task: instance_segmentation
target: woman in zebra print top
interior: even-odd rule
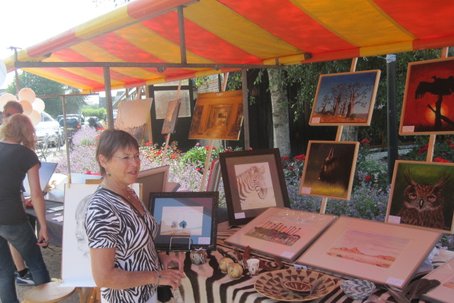
[[[156,289],[158,285],[169,285],[173,288],[177,288],[183,275],[181,271],[173,269],[167,269],[167,264],[174,259],[168,257],[164,260],[156,251],[153,241],[157,233],[157,223],[150,213],[146,209],[129,185],[135,183],[140,167],[140,161],[137,141],[129,133],[119,130],[106,130],[100,136],[97,147],[96,156],[103,178],[101,185],[93,196],[88,206],[85,223],[89,243],[93,277],[98,287],[101,287],[103,302],[115,303],[124,302],[139,302],[148,303],[157,301]],[[182,260],[178,260],[178,264],[182,267]],[[164,269],[161,269],[160,256]]]

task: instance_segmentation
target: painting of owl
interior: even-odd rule
[[[443,190],[448,178],[444,177],[440,178],[435,184],[422,184],[417,182],[408,174],[405,175],[408,183],[404,190],[404,200],[401,208],[398,214],[401,218],[401,223],[440,229],[445,229],[444,216],[444,197],[442,193]]]

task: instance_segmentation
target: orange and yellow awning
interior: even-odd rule
[[[195,2],[188,0],[135,0],[127,5],[20,52],[17,66],[31,73],[87,91],[104,91],[104,67],[109,67],[112,88],[121,88],[188,78],[246,67],[325,61],[363,56],[373,56],[429,48],[439,48],[454,45],[454,1],[438,0],[269,0],[203,0]],[[9,72],[15,68],[14,55],[4,61]]]

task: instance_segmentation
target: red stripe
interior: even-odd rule
[[[262,61],[258,58],[248,53],[229,43],[194,23],[185,18],[186,49],[197,55],[217,63],[249,63],[256,64]],[[168,40],[173,42],[179,44],[178,18],[176,12],[170,12],[170,13],[142,22],[143,25],[149,28]]]
[[[452,35],[452,27],[454,15],[454,6],[451,1],[442,0],[420,1],[406,1],[384,0],[375,0],[374,2],[388,15],[409,32],[416,36],[417,39],[425,39],[439,37],[443,37],[448,35]]]
[[[288,1],[284,0],[279,1],[273,0],[249,1],[227,0],[218,0],[222,3],[239,14],[250,20],[269,32],[290,44],[305,52],[316,53],[324,52],[330,50],[334,47],[341,50],[356,48],[355,46],[338,37],[307,15],[300,9]]]

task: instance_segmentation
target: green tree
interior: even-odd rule
[[[45,111],[55,117],[60,114],[62,114],[62,106],[61,95],[68,94],[78,94],[79,90],[64,85],[59,83],[27,72],[24,72],[19,75],[19,81],[21,88],[26,87],[33,89],[37,96],[45,102]],[[66,96],[66,109],[67,113],[79,113],[81,108],[85,105],[85,97],[81,96]],[[7,87],[8,93],[16,94],[16,88],[14,82]]]

